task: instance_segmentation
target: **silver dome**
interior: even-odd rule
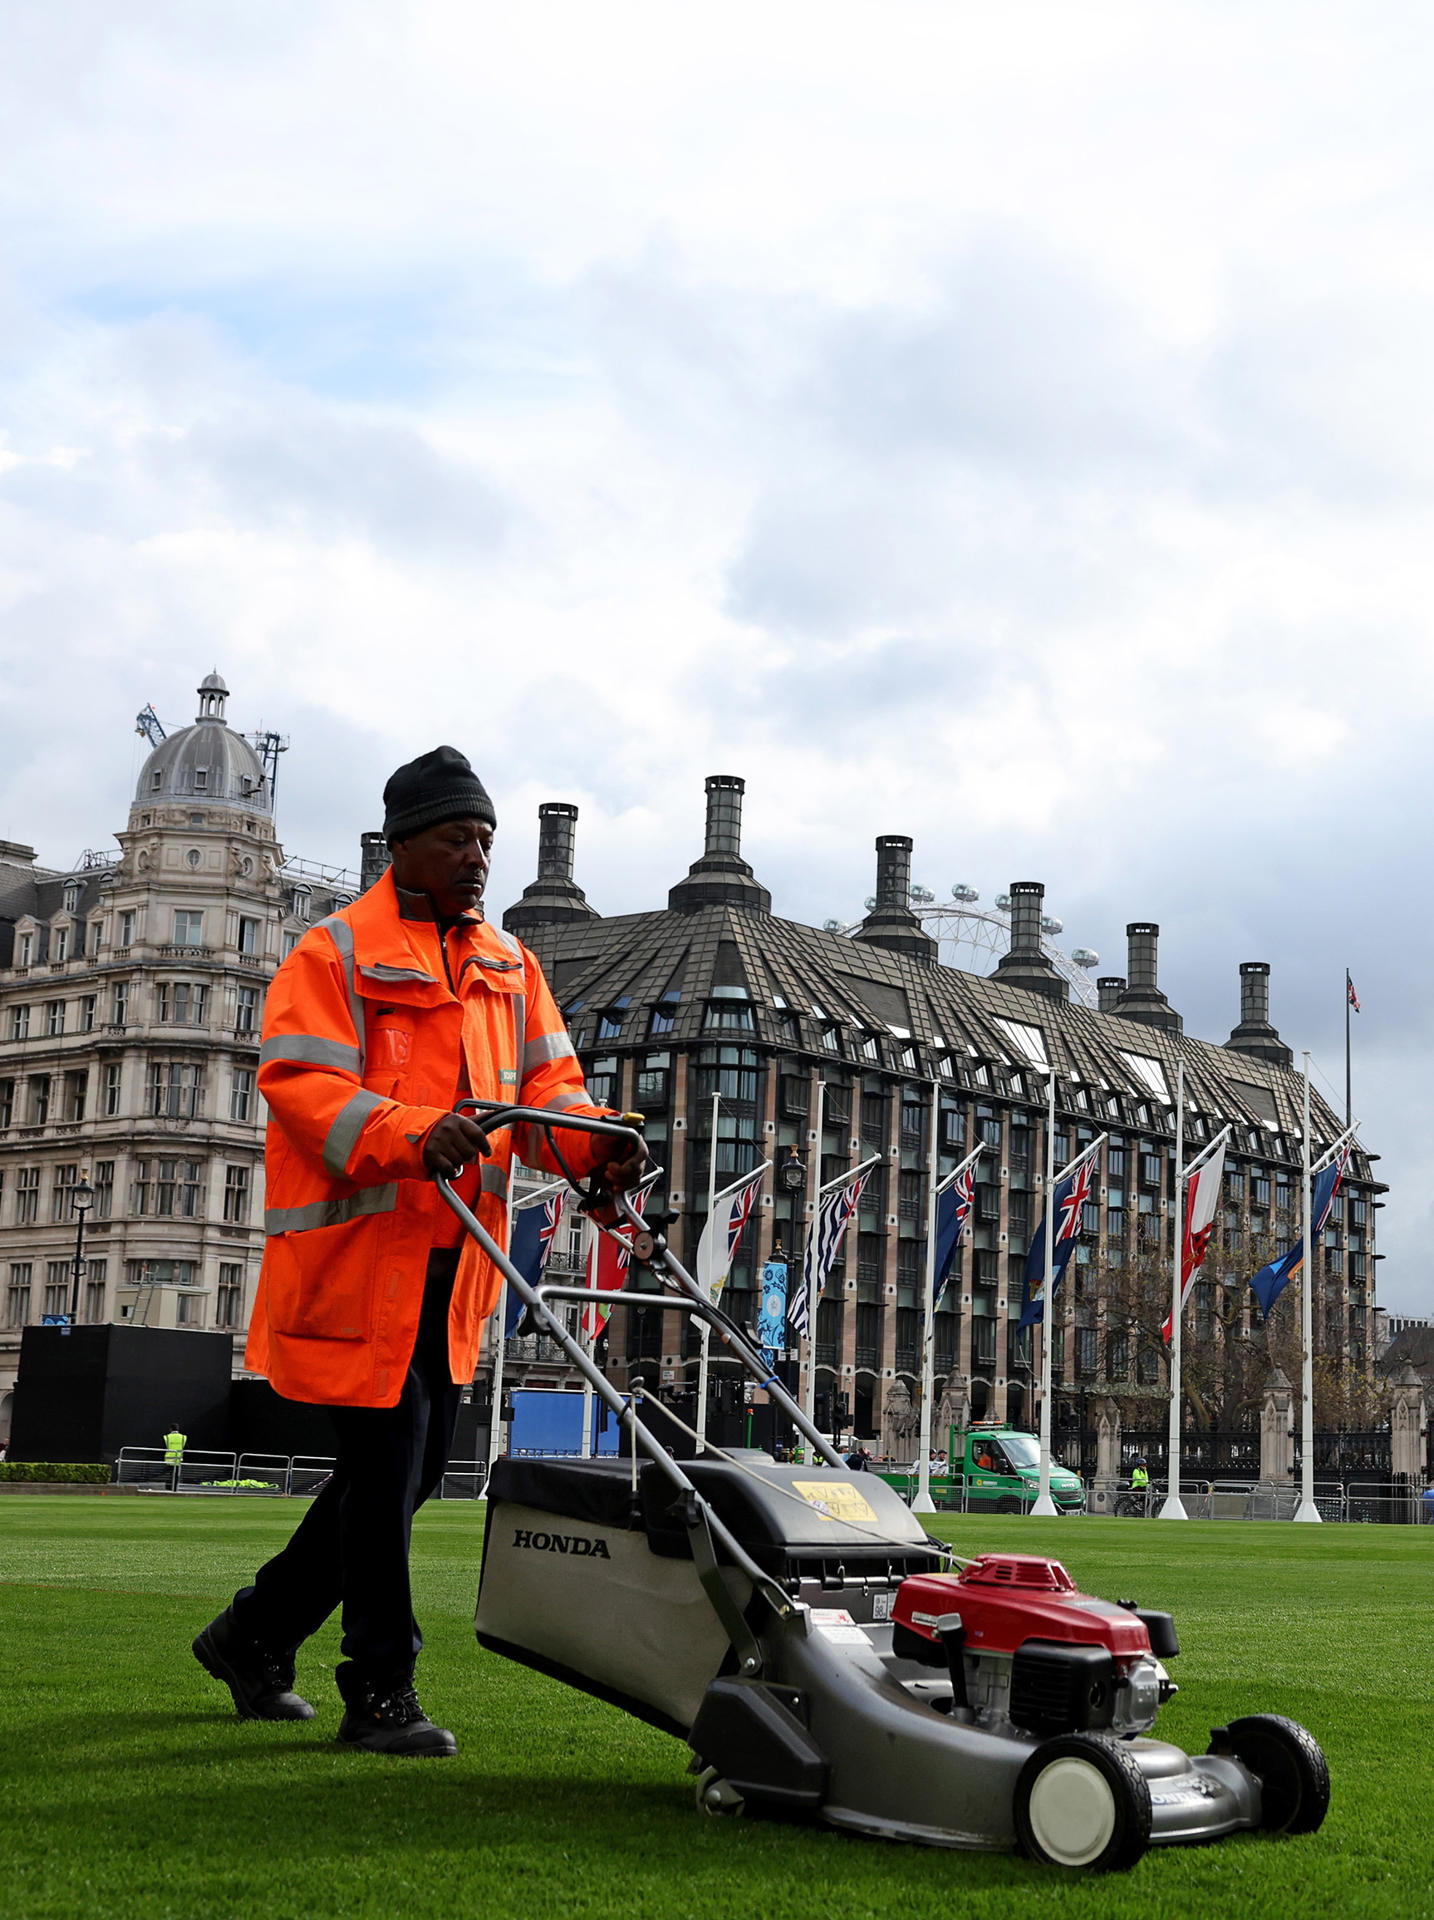
[[[134,798],[138,806],[177,798],[187,802],[216,801],[267,816],[272,812],[272,798],[263,765],[251,744],[225,724],[224,711],[228,690],[217,672],[208,675],[199,688],[200,712],[194,724],[170,735],[149,755],[139,775]]]

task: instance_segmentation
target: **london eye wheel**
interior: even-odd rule
[[[1010,945],[1009,895],[998,893],[989,907],[982,904],[977,889],[960,882],[952,887],[949,900],[941,900],[928,888],[913,885],[909,895],[910,905],[923,927],[937,941],[940,963],[965,972],[989,976]],[[1068,986],[1073,1002],[1095,1009],[1098,999],[1092,975],[1099,962],[1097,953],[1088,947],[1062,948],[1055,943],[1063,929],[1060,921],[1048,916],[1042,919],[1042,952]],[[860,923],[827,922],[826,930],[853,935]],[[876,904],[869,899],[868,910]]]

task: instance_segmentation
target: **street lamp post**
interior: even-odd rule
[[[78,1321],[80,1287],[85,1269],[83,1250],[85,1226],[88,1213],[94,1203],[94,1191],[89,1182],[86,1169],[72,1195],[72,1207],[77,1218],[77,1232],[75,1252],[72,1265],[72,1285],[70,1311],[64,1330],[66,1336]]]

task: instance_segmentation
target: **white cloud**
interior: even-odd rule
[[[136,762],[131,716],[148,698],[180,724],[199,675],[216,663],[235,689],[233,716],[292,734],[280,786],[284,837],[312,857],[349,860],[392,764],[446,736],[474,751],[504,813],[494,892],[512,898],[529,876],[537,800],[578,799],[580,879],[607,912],[657,901],[698,850],[703,772],[748,774],[747,849],[783,911],[850,914],[870,889],[874,833],[909,830],[929,884],[1045,876],[1052,908],[1116,967],[1126,918],[1161,918],[1167,985],[1196,1031],[1227,1031],[1240,958],[1269,957],[1286,1037],[1338,1053],[1340,1012],[1328,985],[1351,963],[1369,1007],[1369,1122],[1394,1182],[1387,1284],[1415,1301],[1419,1123],[1410,1050],[1373,1051],[1381,1021],[1434,1048],[1421,980],[1432,915],[1417,888],[1431,696],[1431,231],[1426,10],[1116,5],[566,5],[106,4],[63,0],[16,23],[0,83],[9,157],[0,189],[0,699],[8,716],[0,830],[62,861],[121,822]]]

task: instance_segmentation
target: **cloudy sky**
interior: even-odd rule
[[[1431,1313],[1434,1021],[1427,837],[1434,444],[1434,151],[1426,91],[1434,28],[1427,6],[982,4],[977,0],[573,5],[293,0],[54,0],[10,13],[0,95],[7,150],[0,201],[0,831],[63,866],[122,824],[142,752],[132,717],[149,700],[170,729],[191,719],[199,675],[220,668],[236,725],[286,731],[279,827],[289,852],[349,865],[392,766],[444,738],[467,749],[497,795],[503,831],[492,899],[505,904],[531,876],[540,799],[579,802],[579,877],[603,912],[654,905],[699,849],[704,773],[747,776],[746,852],[789,916],[854,918],[872,885],[876,833],[912,833],[917,877],[938,891],[1039,877],[1068,932],[1121,973],[1127,919],[1160,922],[1162,983],[1194,1032],[1222,1040],[1237,1017],[1237,963],[1271,961],[1275,1021],[1342,1101],[1343,969],[1358,983],[1356,1102],[1390,1185],[1380,1298]]]

